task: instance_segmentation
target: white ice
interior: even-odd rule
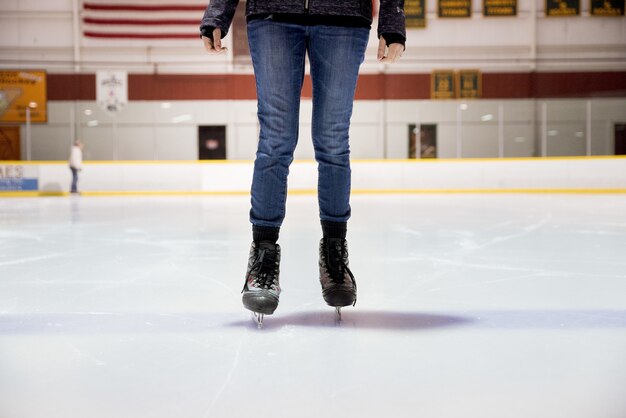
[[[240,295],[251,237],[247,197],[100,197],[0,199],[0,418],[18,418],[387,417],[462,418],[626,418],[626,195],[417,195],[358,196],[352,198],[353,216],[349,225],[350,263],[358,282],[359,296],[356,308],[344,308],[342,324],[335,323],[334,310],[323,303],[317,277],[317,247],[320,234],[315,196],[290,196],[280,242],[283,249],[281,306],[260,331],[241,305]]]

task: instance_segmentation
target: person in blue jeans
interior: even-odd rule
[[[351,174],[350,163],[349,128],[358,73],[366,51],[372,19],[372,0],[249,0],[246,4],[248,41],[256,80],[260,132],[251,190],[251,208],[250,215],[253,237],[243,291],[243,305],[258,315],[260,325],[264,314],[272,314],[278,306],[280,292],[279,273],[281,248],[277,243],[285,212],[288,173],[298,139],[300,99],[305,70],[305,57],[308,53],[313,94],[312,137],[318,169],[318,203],[323,236],[319,246],[319,277],[325,302],[340,311],[340,307],[356,304],[356,281],[349,267],[346,236],[347,222],[351,215],[350,200]],[[393,64],[402,56],[406,37],[403,0],[380,0],[378,61]],[[239,0],[212,0],[206,9],[200,28],[205,48],[211,55],[225,53],[220,40],[227,34]]]

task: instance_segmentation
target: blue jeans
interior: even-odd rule
[[[78,169],[74,168],[75,167],[70,167],[72,174],[72,180],[71,189],[71,193],[77,193],[78,175]]]
[[[321,221],[346,222],[350,216],[350,185],[351,179],[349,139],[349,128],[359,67],[363,60],[369,37],[369,28],[358,28],[318,25],[306,26],[258,18],[248,23],[248,39],[256,80],[260,133],[252,183],[250,220],[255,226],[280,227],[284,218],[289,168],[298,139],[300,98],[305,69],[305,56],[308,51],[313,91],[312,137],[318,169],[318,197]]]

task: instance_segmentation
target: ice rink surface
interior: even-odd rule
[[[626,418],[626,195],[420,195],[352,196],[353,216],[349,225],[350,262],[360,287],[357,307],[344,309],[342,324],[336,323],[333,309],[323,303],[317,277],[317,249],[320,233],[315,196],[290,196],[280,242],[282,247],[281,302],[275,314],[265,318],[265,328],[259,331],[239,301],[251,237],[247,216],[248,197],[97,197],[0,199],[0,418],[18,418],[385,417],[464,418]]]

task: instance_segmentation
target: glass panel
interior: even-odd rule
[[[554,100],[432,100],[387,102],[381,105],[368,101],[356,101],[351,124],[351,140],[354,158],[500,158],[615,155],[621,151],[622,128],[626,123],[626,98],[579,98]],[[229,159],[250,159],[254,157],[258,135],[255,101],[175,101],[130,101],[122,111],[113,115],[103,110],[93,101],[50,101],[49,106],[49,121],[45,124],[33,124],[31,128],[30,155],[33,160],[66,160],[73,139],[80,139],[85,143],[84,156],[86,160],[198,160],[198,126],[219,125],[226,127],[228,155]],[[302,100],[300,140],[296,159],[314,159],[314,153],[306,123],[311,123],[311,101]],[[21,127],[20,155],[26,160],[26,129]],[[418,125],[421,129],[419,139],[410,137]]]
[[[546,156],[583,156],[587,154],[586,116],[586,100],[551,100],[546,102],[547,106],[547,123],[544,125],[546,130],[545,134],[546,142]]]

